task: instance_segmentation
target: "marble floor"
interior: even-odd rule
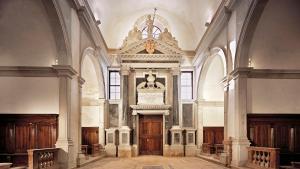
[[[85,166],[80,168],[81,169],[226,169],[226,168],[210,162],[201,159],[196,157],[174,157],[152,156],[138,156],[140,157],[128,158],[104,158],[98,161],[89,164]]]

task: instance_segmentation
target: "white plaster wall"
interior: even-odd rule
[[[0,54],[1,52],[0,59],[0,66],[49,66],[55,64],[55,58],[57,54],[55,40],[51,27],[51,24],[42,1],[34,0],[27,1],[13,0],[0,1]]]
[[[300,5],[300,0],[275,0],[268,2],[262,15],[259,21],[252,40],[250,47],[249,57],[251,57],[251,66],[255,68],[274,69],[300,69],[300,45],[299,41],[300,37],[300,13],[299,9]]]
[[[209,65],[209,66],[205,75],[204,74],[205,78],[203,84],[203,89],[201,92],[203,96],[203,99],[209,101],[223,101],[224,99],[224,95],[223,84],[221,83],[222,79],[224,76],[224,69],[223,63],[220,57],[219,56],[215,56]]]
[[[52,77],[0,77],[0,113],[13,114],[58,114],[59,110],[59,82],[58,78]]]
[[[81,126],[84,127],[99,127],[100,123],[100,117],[99,115],[100,111],[100,107],[98,106],[82,106],[81,113],[82,111],[81,118]]]
[[[222,107],[204,107],[203,110],[203,126],[208,127],[213,127],[224,126],[224,108]]]
[[[248,79],[247,86],[247,112],[250,113],[291,113],[300,114],[300,79]]]

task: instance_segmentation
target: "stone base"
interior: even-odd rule
[[[163,146],[163,156],[170,156],[170,146],[166,144],[166,145]]]
[[[185,148],[185,156],[196,156],[196,152],[197,148],[196,145],[186,145]]]
[[[171,145],[169,151],[169,156],[184,156],[184,146],[182,145]]]
[[[132,154],[132,157],[137,157],[138,155],[138,145],[134,144],[133,146],[132,144],[132,152],[131,150]]]
[[[234,167],[238,167],[243,166],[247,163],[248,157],[248,151],[247,147],[251,146],[250,145],[250,143],[248,139],[233,139],[232,146],[232,160],[231,165]]]
[[[105,150],[106,156],[111,157],[116,157],[116,146],[114,145],[105,145]]]
[[[124,157],[127,158],[132,157],[132,149],[130,145],[120,145],[118,148],[118,157],[122,157],[120,158]]]

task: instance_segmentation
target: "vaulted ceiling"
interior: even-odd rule
[[[135,22],[142,16],[149,14],[153,14],[153,9],[157,7],[157,15],[158,15],[166,20],[170,31],[178,41],[180,47],[184,50],[195,50],[207,27],[205,25],[206,22],[210,23],[222,0],[88,0],[88,2],[96,19],[101,21],[99,27],[109,48],[117,48],[121,47],[123,41],[129,32],[133,27]]]

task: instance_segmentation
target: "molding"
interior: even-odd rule
[[[78,73],[69,65],[54,65],[51,67],[46,67],[26,66],[0,66],[0,77],[60,77],[65,76],[71,78],[73,78]]]
[[[25,66],[0,66],[0,77],[57,77],[57,72],[51,67],[43,67]]]
[[[122,55],[118,55],[120,58],[122,62],[127,61],[133,61],[131,62],[138,61],[159,61],[174,62],[174,61],[178,63],[181,61],[182,56],[177,54],[144,54],[126,54]]]
[[[52,66],[55,71],[57,72],[57,76],[60,77],[67,77],[71,79],[74,77],[72,76],[74,76],[78,73],[69,65],[54,65]]]
[[[251,78],[270,79],[300,79],[300,69],[294,70],[296,69],[255,69],[251,67],[246,67],[248,68],[238,68],[231,72],[230,75],[229,79],[235,79],[239,77]]]
[[[169,110],[171,107],[171,105],[130,105],[130,107],[134,110]]]
[[[224,101],[210,101],[200,100],[202,101],[198,101],[198,106],[202,106],[213,107],[224,107]]]

